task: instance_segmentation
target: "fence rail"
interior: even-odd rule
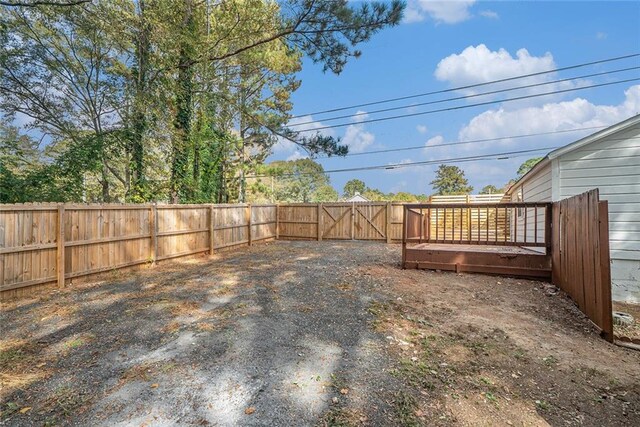
[[[466,203],[458,204],[444,203],[436,204],[405,204],[405,242],[410,243],[469,244],[486,245],[540,247],[549,247],[551,243],[551,203],[482,203],[478,204]]]

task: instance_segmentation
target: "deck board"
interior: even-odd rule
[[[423,243],[410,246],[407,248],[413,250],[436,250],[443,251],[466,252],[491,253],[540,255],[544,255],[544,253],[524,247],[512,246],[497,246],[481,245],[459,244],[441,244]]]

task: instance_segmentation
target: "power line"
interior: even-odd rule
[[[467,99],[518,90],[526,89],[565,82],[574,80],[606,75],[640,69],[640,66],[631,67],[583,75],[551,81],[543,82],[521,86],[517,86],[480,93],[461,96],[420,103],[387,108],[353,114],[330,117],[321,119],[324,122],[347,118],[354,118],[360,116],[367,116],[371,114],[400,110],[407,108],[412,108],[429,105]],[[317,123],[317,121],[311,120],[305,122],[297,123],[289,125],[289,127],[294,127]]]
[[[586,67],[593,65],[617,61],[640,56],[640,53],[634,53],[632,54],[615,57],[589,62],[533,73],[506,78],[480,83],[441,90],[387,99],[343,107],[324,110],[292,116],[292,118],[298,118],[303,116],[323,114],[333,112],[375,105],[426,96],[474,88],[492,84],[499,83],[557,72]]]
[[[390,170],[413,166],[421,166],[435,164],[440,164],[464,162],[479,160],[505,160],[516,154],[523,154],[536,152],[547,151],[557,148],[557,146],[532,149],[488,154],[462,157],[441,159],[425,161],[379,165],[329,170],[322,172],[327,174],[334,173],[385,169]],[[279,178],[284,177],[291,177],[314,174],[312,173],[303,173],[292,173],[277,175],[264,174],[258,175],[247,175],[247,178],[260,178],[275,177]]]
[[[591,127],[587,127],[564,130],[551,131],[545,132],[507,136],[493,138],[489,138],[470,140],[431,145],[424,145],[403,147],[369,151],[358,153],[349,153],[343,156],[319,156],[316,158],[331,159],[339,159],[345,157],[368,155],[393,152],[406,151],[429,148],[437,148],[441,147],[477,143],[516,139],[538,136],[542,136],[565,133],[599,129],[604,128],[608,126],[593,126]]]
[[[610,82],[561,90],[552,91],[543,93],[516,97],[499,100],[489,101],[478,103],[459,106],[450,107],[422,112],[399,115],[359,121],[355,124],[359,124],[378,122],[397,119],[424,115],[448,111],[451,111],[499,103],[509,102],[545,96],[582,90],[631,82],[640,80],[640,78],[633,78]],[[299,133],[308,132],[316,132],[321,130],[349,126],[354,124],[353,122],[350,123],[344,123],[333,125],[322,126],[317,128],[295,131]]]

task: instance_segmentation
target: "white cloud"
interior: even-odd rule
[[[349,152],[355,153],[362,152],[368,147],[373,144],[375,140],[375,136],[373,133],[366,131],[363,124],[354,124],[347,127],[344,135],[340,143],[349,146]]]
[[[303,153],[298,150],[295,151],[295,152],[290,155],[285,159],[288,161],[293,161],[301,159],[308,158],[309,156],[305,153]]]
[[[518,50],[514,57],[504,48],[492,52],[484,43],[477,46],[469,46],[460,53],[450,55],[439,62],[434,73],[437,80],[449,82],[451,86],[466,86],[551,70],[557,68],[552,54],[548,52],[541,56],[532,55],[524,48]],[[550,92],[572,88],[589,83],[585,80],[558,82],[529,88],[505,92],[499,95],[489,95],[470,99],[469,102],[480,102],[499,97],[516,97]],[[521,79],[474,88],[461,90],[458,92],[468,95],[528,85],[550,82],[558,79],[557,73],[551,72]],[[538,105],[543,102],[560,99],[563,94],[559,94],[552,97],[539,97],[518,101],[508,106],[516,108],[526,105]]]
[[[417,125],[416,127],[417,131],[421,134],[426,134],[428,130],[427,126],[425,125]]]
[[[596,39],[601,40],[603,40],[607,38],[607,33],[601,32],[597,32],[596,35]]]
[[[368,119],[369,118],[369,114],[367,112],[360,110],[358,110],[352,118],[353,121],[358,123]]]
[[[404,15],[404,21],[408,23],[424,21],[429,18],[433,20],[437,23],[454,24],[470,19],[472,15],[469,10],[476,0],[450,0],[446,1],[426,0],[409,0]]]
[[[487,9],[488,10],[483,10],[479,12],[479,16],[480,15],[486,18],[493,19],[499,19],[499,16],[497,12]]]
[[[530,107],[508,110],[501,108],[484,112],[475,117],[459,131],[459,140],[469,140],[489,138],[496,138],[504,136],[555,131],[586,127],[607,126],[623,120],[640,112],[640,85],[635,85],[625,91],[625,99],[620,105],[596,105],[582,98],[576,98],[570,101],[548,103],[541,106]]]
[[[542,56],[532,56],[524,47],[516,52],[516,57],[512,57],[510,53],[502,48],[497,51],[492,51],[483,44],[467,47],[459,54],[452,54],[439,62],[434,73],[436,78],[441,81],[446,81],[455,86],[462,86],[501,79],[548,70],[556,67],[553,57],[549,52]]]

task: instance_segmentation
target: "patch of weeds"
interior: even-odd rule
[[[66,349],[74,349],[79,347],[85,344],[85,340],[81,338],[76,338],[66,342],[64,345]]]
[[[550,409],[549,405],[546,401],[542,400],[536,400],[535,403],[537,408],[542,409],[540,410],[546,411]]]
[[[543,357],[543,359],[542,359],[546,366],[554,366],[558,363],[558,359],[554,356],[552,355],[548,355],[550,356]]]
[[[407,383],[415,387],[419,387],[423,389],[431,390],[436,389],[434,385],[429,379],[429,377],[433,376],[435,371],[427,364],[421,361],[414,361],[406,359],[400,360],[400,366],[397,370],[398,375],[405,379]]]
[[[485,398],[490,402],[496,405],[496,408],[498,405],[498,400],[496,396],[491,392],[486,392],[484,395]]]
[[[369,313],[374,314],[372,315],[378,316],[385,312],[387,308],[387,304],[385,304],[380,302],[375,301],[371,302],[368,308]]]
[[[513,354],[513,357],[517,359],[518,360],[523,360],[527,358],[527,355],[525,350],[521,349],[516,349]]]
[[[14,402],[10,401],[5,403],[0,411],[0,419],[3,419],[13,414],[19,410],[19,405]]]
[[[488,343],[480,341],[465,341],[464,346],[470,349],[476,356],[480,355],[484,355],[488,356],[489,355],[489,351],[488,351],[491,347]]]
[[[9,365],[18,363],[23,360],[26,356],[22,349],[16,348],[12,348],[12,349],[0,351],[0,365],[5,366],[9,366]]]
[[[434,350],[432,345],[432,341],[428,338],[424,338],[420,341],[420,345],[424,354],[426,357],[430,357],[433,353]]]
[[[81,392],[74,388],[66,385],[57,388],[49,399],[49,403],[54,407],[54,410],[61,412],[66,417],[70,416],[74,411],[82,406],[88,399],[89,397],[83,396]]]
[[[486,385],[491,386],[493,385],[493,382],[489,379],[485,377],[480,377],[480,381]]]
[[[411,395],[405,392],[400,391],[395,395],[394,404],[396,414],[400,421],[399,425],[410,427],[418,427],[423,425],[423,424],[416,414],[419,410],[416,399]]]
[[[330,410],[325,413],[319,425],[325,427],[352,427],[365,425],[366,417],[358,411],[345,408],[336,408]]]

